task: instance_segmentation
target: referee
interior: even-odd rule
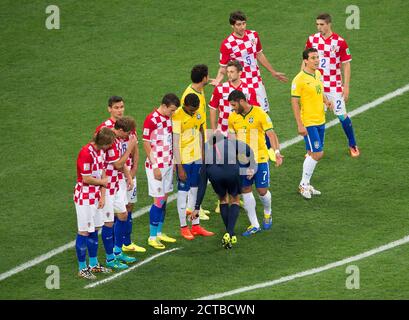
[[[223,235],[222,242],[223,247],[227,249],[231,249],[233,244],[237,243],[237,238],[234,232],[235,225],[239,214],[239,205],[241,190],[241,179],[240,175],[246,175],[250,178],[255,173],[256,165],[254,158],[254,153],[248,145],[235,139],[225,137],[218,132],[211,137],[205,145],[204,150],[204,163],[201,168],[197,199],[194,212],[192,214],[192,218],[198,215],[204,196],[207,186],[207,181],[210,180],[212,186],[220,201],[220,212],[227,232]]]

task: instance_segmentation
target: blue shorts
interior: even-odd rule
[[[253,185],[254,182],[257,189],[258,188],[268,188],[269,186],[269,166],[267,162],[263,162],[265,163],[258,163],[257,166],[257,170],[254,176],[249,180],[246,175],[241,176],[242,180],[242,187],[247,187]]]
[[[183,191],[189,191],[191,187],[198,187],[200,179],[200,169],[202,164],[193,162],[194,163],[187,164],[183,164],[183,167],[185,171],[187,176],[186,181],[183,182],[179,180],[179,176],[177,175],[178,186],[178,190]]]
[[[310,126],[306,127],[308,133],[304,138],[306,146],[306,150],[308,151],[315,152],[319,152],[323,151],[325,132],[325,124],[321,124],[323,125],[315,126]]]

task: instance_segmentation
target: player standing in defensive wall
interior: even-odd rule
[[[322,193],[316,189],[309,183],[318,161],[323,158],[323,151],[325,132],[325,118],[324,103],[328,108],[332,109],[333,105],[332,101],[327,99],[323,93],[323,85],[320,79],[322,74],[318,70],[320,60],[317,49],[312,48],[304,50],[303,55],[304,69],[293,79],[291,90],[291,99],[292,107],[297,125],[298,133],[304,137],[305,142],[308,153],[304,160],[303,167],[302,178],[299,185],[299,191],[302,196],[307,199],[311,199],[312,195],[319,195]]]
[[[176,242],[176,239],[170,237],[163,233],[162,230],[166,212],[166,204],[168,193],[173,192],[173,165],[172,161],[173,155],[172,122],[171,117],[180,105],[180,100],[175,94],[169,93],[164,96],[159,107],[149,114],[144,121],[143,132],[144,149],[147,157],[145,163],[145,168],[149,190],[149,194],[153,199],[153,203],[150,210],[150,235],[147,243],[155,249],[163,250],[166,246],[160,241],[169,242]]]
[[[190,231],[185,216],[193,210],[196,202],[199,182],[199,174],[202,163],[202,149],[204,145],[204,117],[199,108],[200,101],[197,95],[193,93],[188,93],[182,101],[182,105],[173,115],[172,119],[174,143],[174,154],[175,164],[177,171],[178,188],[177,199],[177,205],[180,223],[180,231],[182,236],[188,240],[193,240],[195,236],[199,235],[206,236],[211,236],[215,234],[208,231],[200,225],[200,215],[192,220],[192,226]]]
[[[284,157],[280,154],[278,138],[273,129],[273,125],[269,116],[259,107],[253,107],[247,101],[243,92],[235,90],[230,93],[228,99],[234,111],[231,113],[228,120],[228,125],[229,135],[233,134],[237,140],[244,142],[253,150],[257,165],[257,168],[253,176],[242,176],[242,193],[244,206],[251,224],[243,234],[246,237],[261,231],[256,212],[256,201],[252,192],[252,186],[254,182],[264,209],[263,229],[267,230],[272,227],[271,194],[268,189],[270,176],[269,171],[268,159],[269,159],[267,147],[265,143],[265,136],[266,134],[274,150],[276,158],[276,166],[281,166]]]
[[[105,165],[105,151],[114,143],[115,137],[114,133],[108,128],[103,128],[96,134],[91,142],[81,148],[77,160],[77,182],[74,191],[73,199],[75,203],[78,231],[75,245],[79,267],[79,272],[77,276],[88,279],[94,279],[96,278],[92,271],[97,272],[111,272],[111,269],[105,268],[99,265],[97,257],[98,243],[98,230],[103,224],[102,212],[100,209],[105,205],[105,188],[108,183],[108,179],[105,175],[104,171]],[[89,258],[89,266],[87,266],[86,259],[87,247]]]
[[[332,19],[329,14],[325,13],[317,16],[316,21],[318,32],[308,37],[306,44],[305,49],[314,48],[318,50],[319,58],[319,71],[321,72],[324,89],[324,94],[328,100],[331,100],[334,106],[333,112],[338,118],[347,137],[349,146],[349,152],[352,157],[358,157],[360,154],[355,138],[355,136],[351,120],[347,113],[345,104],[348,100],[349,96],[349,89],[351,74],[351,63],[352,57],[348,46],[345,40],[337,34],[332,32]],[[341,69],[343,69],[343,82],[342,77]]]

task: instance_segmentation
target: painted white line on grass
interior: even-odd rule
[[[182,249],[180,246],[179,248],[175,248],[168,250],[162,252],[154,255],[140,262],[125,270],[115,274],[105,279],[88,285],[84,287],[86,289],[93,288],[97,286],[111,281],[116,279],[133,270],[143,265],[148,263],[153,260],[163,255]]]
[[[283,283],[307,276],[315,274],[357,261],[404,244],[409,243],[409,235],[401,239],[389,243],[376,248],[354,256],[316,268],[315,268],[284,277],[274,280],[249,286],[243,287],[225,292],[219,293],[198,298],[195,300],[209,300],[218,299],[229,296],[262,288],[271,287]]]
[[[54,249],[48,252],[16,267],[4,273],[0,274],[0,281],[5,279],[40,263],[56,255],[74,247],[75,245],[75,241],[73,241],[56,249]],[[404,86],[373,101],[369,103],[365,104],[358,108],[348,113],[352,117],[366,111],[379,105],[398,96],[403,94],[409,90],[409,83]],[[284,142],[281,145],[281,149],[284,149],[290,146],[303,140],[303,137],[299,136]],[[135,218],[149,212],[151,205],[144,207],[137,211],[131,215]],[[329,128],[339,123],[338,119],[335,119],[326,124],[326,128]],[[169,202],[176,200],[176,193],[169,196],[168,201]]]

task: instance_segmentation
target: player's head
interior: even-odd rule
[[[326,13],[320,13],[316,18],[316,24],[318,32],[319,32],[323,35],[326,35],[330,33],[331,31],[331,27],[332,19],[330,14]]]
[[[189,93],[189,95],[188,93],[184,99],[183,104],[184,111],[185,110],[188,114],[192,115],[198,110],[200,103],[199,97],[195,94],[193,93]]]
[[[198,64],[193,67],[191,71],[191,79],[193,83],[197,84],[201,83],[206,84],[208,81],[208,66],[204,64]]]
[[[234,82],[240,79],[241,74],[243,69],[241,63],[237,60],[232,60],[228,62],[227,67],[227,75],[228,79],[230,82]]]
[[[160,105],[161,113],[166,116],[171,117],[180,105],[180,101],[178,97],[174,94],[172,93],[168,93],[162,98],[161,107]]]
[[[229,94],[228,99],[228,100],[234,111],[239,114],[242,113],[247,105],[247,101],[246,97],[242,91],[236,90],[234,90]]]
[[[117,137],[125,139],[128,138],[130,133],[134,130],[135,130],[136,125],[135,121],[132,117],[128,116],[123,116],[122,118],[118,119],[115,123],[114,127],[115,131],[115,134]]]
[[[231,13],[229,18],[229,22],[232,27],[234,33],[240,37],[242,37],[243,36],[246,29],[246,24],[247,18],[245,14],[240,11],[236,11]]]
[[[122,97],[118,96],[111,96],[108,101],[108,112],[111,114],[111,118],[116,121],[117,120],[123,116],[125,108],[124,107],[124,102]]]
[[[313,48],[309,48],[305,50],[304,50],[302,55],[305,66],[310,69],[314,70],[318,69],[319,65],[319,57],[317,49]]]
[[[114,141],[116,137],[113,131],[106,127],[102,127],[96,134],[93,139],[93,141],[97,149],[101,149],[105,150],[109,148],[112,144]]]

